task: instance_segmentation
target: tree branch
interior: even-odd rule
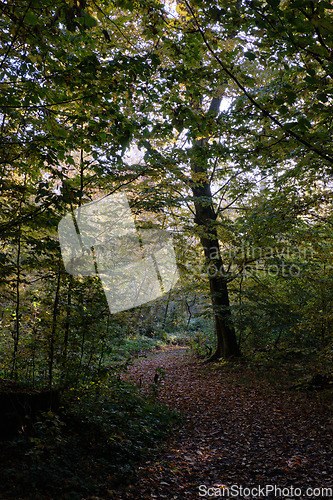
[[[224,71],[232,80],[255,107],[260,110],[263,115],[271,120],[275,124],[285,132],[285,134],[291,137],[311,151],[316,153],[318,156],[332,164],[333,164],[333,157],[325,153],[320,150],[291,130],[286,128],[283,124],[266,109],[260,105],[248,91],[235,75],[226,67],[219,57],[214,51],[209,44],[203,31],[197,20],[195,15],[192,9],[187,0],[184,0],[189,8],[204,42],[209,51]]]

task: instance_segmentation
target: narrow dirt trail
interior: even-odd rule
[[[130,369],[125,378],[138,383],[141,377],[142,391],[148,391],[157,369],[165,370],[165,379],[160,387],[158,399],[165,405],[178,411],[184,416],[184,425],[173,433],[155,461],[146,463],[139,467],[136,482],[125,490],[118,492],[114,498],[143,500],[152,498],[163,499],[193,499],[222,497],[225,486],[229,487],[229,498],[333,498],[318,489],[332,486],[332,425],[324,408],[313,401],[284,392],[277,392],[268,387],[248,388],[237,383],[236,376],[227,377],[220,371],[205,367],[190,357],[186,350],[177,348],[163,351],[152,357],[139,359]],[[264,488],[264,495],[259,495],[260,490],[247,490],[247,488]],[[307,488],[316,488],[312,496]],[[228,492],[224,490],[224,498],[228,498]]]

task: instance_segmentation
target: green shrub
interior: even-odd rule
[[[202,358],[209,356],[212,352],[214,348],[215,344],[215,334],[214,330],[208,328],[202,331],[198,331],[193,334],[191,339],[189,343],[190,348],[195,355]]]
[[[39,498],[52,493],[54,498],[67,498],[73,500],[93,495],[108,497],[107,489],[129,481],[137,463],[147,458],[158,445],[159,441],[167,436],[170,429],[177,421],[177,415],[153,401],[139,396],[136,388],[113,377],[105,382],[97,381],[84,385],[77,389],[69,389],[63,397],[61,411],[58,413],[46,412],[35,425],[31,434],[19,437],[6,445],[0,459],[2,478],[0,489],[0,497],[3,493],[8,498]]]

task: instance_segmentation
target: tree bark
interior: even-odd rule
[[[235,330],[232,324],[232,320],[226,276],[224,269],[220,251],[220,247],[217,233],[216,220],[217,216],[215,212],[210,184],[211,181],[208,174],[208,166],[204,148],[207,144],[209,138],[202,138],[195,141],[191,165],[192,180],[191,184],[192,192],[194,197],[195,217],[195,222],[199,230],[201,244],[203,248],[208,272],[208,276],[215,323],[215,329],[217,340],[217,346],[215,351],[208,361],[213,361],[222,358],[226,359],[240,356],[240,349],[237,342]],[[217,116],[219,112],[221,100],[220,98],[213,98],[207,113],[213,116]]]
[[[213,308],[217,346],[215,351],[208,361],[213,361],[222,358],[226,359],[240,356],[240,351],[232,321],[227,283],[220,251],[220,247],[215,224],[216,222],[216,215],[214,210],[209,182],[206,180],[192,185],[192,190],[194,197],[194,202],[196,217],[195,221],[201,234],[200,241],[203,248],[207,267],[211,299]],[[192,164],[192,171],[196,167]]]
[[[194,199],[195,215],[195,222],[199,230],[200,240],[203,247],[207,266],[211,300],[213,308],[217,341],[216,350],[208,360],[212,361],[222,358],[240,357],[240,351],[232,321],[226,276],[224,272],[216,226],[216,217],[210,185],[211,180],[208,174],[208,164],[204,149],[207,145],[209,138],[205,137],[201,138],[193,137],[194,144],[192,150],[191,173],[191,187]],[[197,27],[192,10],[187,0],[177,0],[178,10],[184,31]],[[218,116],[221,102],[221,98],[213,97],[207,114],[213,118]],[[192,111],[202,113],[202,99],[194,99],[189,104]]]
[[[48,363],[49,387],[52,388],[53,377],[54,355],[56,336],[57,321],[58,309],[60,294],[61,269],[60,260],[59,262],[57,277],[57,281],[54,301],[53,308],[52,321],[51,332],[49,340],[49,358]]]

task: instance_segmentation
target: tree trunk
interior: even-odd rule
[[[237,342],[231,316],[227,283],[220,251],[216,225],[216,217],[210,185],[211,181],[208,171],[207,156],[205,152],[209,139],[208,137],[193,137],[194,142],[191,165],[191,188],[194,196],[195,216],[195,222],[199,230],[200,240],[204,250],[207,267],[211,298],[215,322],[215,328],[217,339],[216,352],[208,359],[211,361],[222,358],[228,358],[240,356],[240,349]],[[192,9],[187,0],[177,0],[177,5],[180,18],[184,31],[195,28],[196,24]],[[216,118],[220,111],[221,97],[213,97],[207,114],[212,118]],[[190,109],[195,113],[202,113],[202,98],[194,99],[189,102]]]
[[[21,264],[20,260],[21,252],[21,225],[19,225],[18,232],[17,250],[16,263],[16,294],[15,317],[15,328],[13,334],[14,343],[13,352],[12,362],[11,377],[17,378],[17,365],[16,367],[20,333],[20,296],[21,274]],[[20,204],[20,211],[21,209],[21,202]]]
[[[48,365],[49,385],[50,389],[52,387],[53,377],[54,355],[56,336],[57,320],[58,308],[60,292],[61,270],[61,266],[60,261],[58,267],[56,290],[54,302],[53,307],[52,321],[51,332],[49,340],[49,356]]]
[[[223,265],[217,233],[216,222],[217,217],[214,207],[210,184],[211,180],[208,174],[208,166],[204,148],[207,147],[208,138],[202,138],[195,141],[191,165],[192,179],[191,187],[194,196],[195,216],[195,221],[199,230],[200,237],[200,241],[204,250],[205,258],[207,267],[211,298],[215,322],[215,328],[217,340],[217,345],[216,350],[208,361],[213,361],[222,358],[226,359],[240,356],[240,351],[232,321],[226,275]],[[221,98],[213,98],[211,102],[208,114],[212,116],[217,116],[219,112]]]
[[[208,181],[202,181],[192,185],[196,217],[196,223],[200,231],[200,241],[204,250],[205,258],[207,267],[211,298],[215,322],[215,328],[217,340],[217,345],[216,350],[208,361],[213,361],[222,358],[226,359],[240,356],[240,351],[232,321],[227,283],[220,251],[216,228],[215,226],[216,216],[212,201],[212,196],[209,183]],[[198,168],[194,168],[197,172]]]

